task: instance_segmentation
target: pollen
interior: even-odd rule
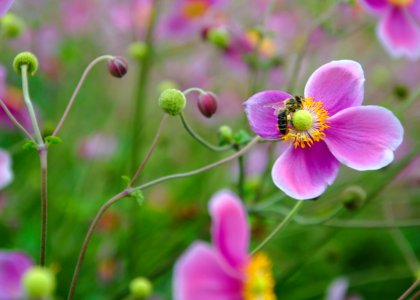
[[[185,5],[182,10],[184,16],[190,19],[194,19],[203,16],[207,11],[209,7],[208,3],[204,0],[200,0],[202,1],[192,1],[186,4]]]
[[[303,148],[310,147],[316,142],[324,140],[326,135],[324,131],[329,128],[328,121],[329,116],[327,111],[323,106],[322,102],[318,101],[316,102],[311,98],[305,98],[302,103],[302,109],[297,111],[291,115],[292,125],[289,129],[287,134],[283,138],[283,140],[293,143],[295,148],[299,147]],[[301,115],[305,117],[305,119],[311,119],[311,123],[310,126],[301,126],[300,122],[295,121],[301,119]],[[309,125],[309,123],[305,123],[305,125]]]
[[[246,280],[244,285],[243,294],[244,300],[276,300],[276,297],[273,291],[274,287],[274,281],[271,269],[272,269],[271,263],[268,257],[263,253],[259,252],[253,256],[248,264],[245,269],[246,276]]]
[[[403,7],[411,5],[414,1],[415,0],[388,0],[389,3],[396,6]]]

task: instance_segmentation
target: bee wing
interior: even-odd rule
[[[274,115],[278,115],[279,111],[283,109],[284,109],[284,101],[278,101],[280,102],[271,103],[264,106],[265,107],[269,107],[273,109],[274,111]]]

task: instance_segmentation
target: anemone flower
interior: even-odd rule
[[[224,190],[215,195],[209,203],[209,209],[212,219],[212,226],[211,230],[213,246],[197,240],[181,257],[175,265],[173,284],[175,300],[249,300],[253,299],[272,300],[277,299],[273,293],[274,282],[271,272],[271,263],[264,254],[258,253],[252,256],[248,253],[250,231],[246,216],[246,211],[241,201],[233,194]]]
[[[360,0],[361,3],[366,9],[374,14],[379,16],[380,20],[377,30],[378,37],[384,46],[392,56],[396,57],[405,56],[415,59],[420,57],[420,0]]]
[[[24,299],[24,291],[21,283],[23,276],[27,270],[33,266],[33,262],[29,257],[24,254],[20,252],[8,252],[0,251],[0,299],[8,299],[13,300]]]
[[[7,12],[10,8],[14,1],[15,0],[4,0],[0,1],[0,16],[1,18],[4,14],[8,13]]]
[[[394,155],[393,151],[401,144],[403,136],[403,126],[390,110],[377,106],[362,106],[364,91],[364,74],[361,65],[355,61],[341,60],[328,63],[322,66],[311,75],[305,87],[304,97],[300,97],[301,104],[292,106],[291,95],[280,91],[266,91],[253,95],[244,105],[250,126],[256,134],[266,139],[279,139],[291,143],[277,160],[272,169],[272,177],[275,185],[291,197],[301,200],[316,198],[324,192],[327,186],[333,183],[338,173],[340,162],[351,168],[358,170],[375,170],[384,167],[393,161]]]

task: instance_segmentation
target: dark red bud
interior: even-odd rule
[[[203,41],[207,41],[209,30],[212,28],[209,26],[205,26],[207,27],[202,28],[200,34],[201,38]]]
[[[128,69],[128,65],[124,58],[119,56],[117,56],[110,60],[108,62],[108,69],[111,75],[118,78],[121,78],[127,73]]]
[[[217,104],[216,97],[214,94],[207,92],[208,93],[200,94],[197,104],[200,111],[205,117],[210,118],[217,110]]]

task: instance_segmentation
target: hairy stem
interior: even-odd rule
[[[66,108],[59,122],[52,135],[56,136],[60,130],[69,113],[70,109],[71,109],[76,97],[78,94],[87,76],[93,67],[100,62],[104,60],[109,60],[113,59],[113,56],[109,55],[104,55],[98,57],[91,62],[86,68],[83,73],[70,99]]]
[[[418,279],[401,295],[398,299],[398,300],[402,300],[407,299],[407,298],[411,292],[415,290],[420,283],[420,279]],[[410,299],[416,299],[416,297],[412,298]],[[419,293],[415,294],[418,295],[418,294]]]

